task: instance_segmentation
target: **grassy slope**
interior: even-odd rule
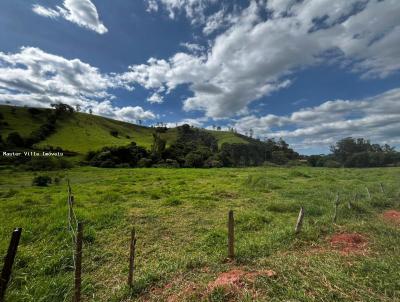
[[[399,208],[400,168],[366,169],[321,169],[304,167],[300,168],[192,169],[112,169],[78,168],[68,172],[75,195],[77,217],[86,222],[84,250],[84,301],[167,301],[168,297],[175,296],[172,301],[400,301],[400,227],[384,222],[379,215],[387,208]],[[33,174],[26,172],[0,171],[0,255],[4,255],[11,230],[18,225],[24,229],[8,297],[9,301],[30,301],[53,302],[69,300],[73,282],[70,238],[67,231],[66,183],[64,179],[61,184],[43,188],[30,187]],[[239,295],[225,295],[219,291],[209,293],[206,286],[222,272],[236,267],[243,267],[249,270],[271,269],[277,272],[276,278],[259,278]],[[369,240],[368,250],[365,255],[356,254],[345,256],[331,249],[327,239],[336,232],[357,232],[365,235]],[[134,224],[138,230],[137,267],[134,289],[130,290],[126,287],[129,232]],[[226,219],[229,208],[235,210],[237,263],[226,263]],[[306,216],[303,231],[297,239],[292,232],[300,205],[305,206]],[[332,223],[334,192],[341,192],[337,224]],[[359,196],[352,209],[347,209],[347,202],[356,191]],[[379,182],[384,182],[387,195],[380,193]],[[373,200],[367,199],[365,186],[369,187]],[[54,176],[66,172],[50,172]],[[257,291],[256,299],[249,296]]]
[[[0,128],[0,135],[2,135],[3,139],[10,133],[16,131],[22,136],[25,137],[29,135],[33,131],[39,128],[46,120],[42,117],[37,118],[32,118],[25,107],[15,107],[0,105],[0,113],[2,113],[4,117],[3,121],[8,122],[9,126]]]
[[[76,113],[72,118],[57,123],[57,132],[45,140],[39,143],[37,147],[53,146],[80,153],[85,153],[91,150],[98,150],[105,146],[122,146],[134,141],[139,145],[150,148],[152,141],[152,134],[155,129],[109,119],[98,116],[80,113]],[[11,114],[11,106],[0,106],[0,110],[10,126],[0,131],[4,139],[10,132],[15,131],[26,137],[30,134],[32,130],[37,129],[44,121],[43,116],[36,119],[32,119],[26,108],[16,107],[15,115]],[[247,143],[244,139],[229,132],[224,132],[210,131],[217,138],[219,145],[225,142]],[[161,134],[167,141],[167,145],[171,144],[176,138],[176,129],[169,129],[167,133]],[[110,130],[117,130],[120,136],[116,138],[110,135]]]

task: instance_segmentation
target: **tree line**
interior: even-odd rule
[[[123,147],[106,147],[99,151],[89,153],[86,158],[88,164],[99,167],[183,167],[198,168],[231,167],[259,166],[267,162],[269,162],[280,165],[299,158],[299,154],[292,150],[286,142],[282,139],[277,141],[270,139],[264,142],[246,137],[247,143],[224,143],[219,148],[217,139],[209,132],[203,129],[194,128],[188,125],[177,126],[177,140],[167,147],[167,141],[163,139],[161,134],[169,130],[164,127],[156,128],[153,137],[153,143],[151,149],[147,150],[133,142],[129,146]]]
[[[308,157],[308,161],[311,166],[318,167],[356,167],[360,168],[367,167],[373,167],[396,166],[400,165],[400,153],[395,150],[395,148],[387,144],[380,145],[378,144],[373,144],[368,140],[364,138],[356,138],[348,137],[338,141],[336,144],[330,147],[330,154],[326,155],[313,155]]]

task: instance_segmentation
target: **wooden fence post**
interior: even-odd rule
[[[74,196],[72,195],[70,195],[68,199],[69,216],[69,221],[71,228],[72,226],[73,212]]]
[[[4,301],[6,289],[11,276],[12,268],[17,251],[22,231],[22,228],[17,228],[13,231],[10,242],[6,256],[4,260],[4,264],[2,269],[0,283],[0,302]]]
[[[295,228],[295,232],[296,234],[300,233],[303,223],[304,216],[305,212],[304,214],[304,209],[305,208],[301,207],[300,210],[296,224]]]
[[[337,193],[335,203],[333,222],[336,223],[337,219],[338,210],[339,202],[339,193]]]
[[[80,302],[81,300],[81,285],[82,263],[82,252],[83,230],[83,223],[79,221],[78,226],[77,236],[76,243],[76,259],[75,268],[74,285],[75,283],[73,302]]]
[[[385,189],[384,191],[383,183],[380,183],[380,188],[382,193],[385,194]]]
[[[234,215],[233,210],[230,210],[228,216],[228,258],[232,260],[235,258],[234,249]]]
[[[131,288],[133,285],[133,279],[135,260],[136,241],[137,240],[136,237],[135,228],[132,228],[131,234],[130,249],[129,267],[128,284]]]

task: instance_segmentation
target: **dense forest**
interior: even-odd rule
[[[178,135],[176,141],[167,148],[166,141],[161,138],[160,133],[167,131],[169,129],[161,127],[156,128],[153,137],[153,144],[151,150],[149,151],[133,142],[130,146],[124,147],[106,147],[99,151],[95,152],[89,152],[86,159],[88,164],[100,167],[191,167],[198,168],[259,166],[266,162],[270,162],[276,164],[285,164],[291,160],[295,160],[299,158],[299,154],[293,151],[283,139],[277,141],[270,139],[265,142],[248,138],[248,144],[234,143],[225,143],[219,148],[215,137],[208,132],[188,125],[177,127]]]
[[[339,141],[329,149],[332,152],[328,155],[313,155],[308,157],[308,161],[311,166],[318,167],[379,167],[399,165],[400,163],[400,153],[396,151],[394,147],[392,147],[387,144],[382,145],[376,144],[371,144],[371,142],[363,138],[356,138],[348,137]]]

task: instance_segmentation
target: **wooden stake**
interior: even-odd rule
[[[234,217],[233,210],[230,210],[228,216],[228,258],[233,260],[235,258],[234,251]]]
[[[5,294],[10,277],[11,276],[12,268],[14,262],[18,247],[22,231],[22,228],[17,228],[13,231],[10,242],[6,256],[4,260],[4,264],[2,269],[0,281],[0,302],[3,302],[5,298]]]
[[[385,194],[385,191],[382,183],[380,183],[380,188],[382,193]]]
[[[81,284],[82,262],[82,255],[83,223],[81,222],[78,223],[78,228],[76,244],[76,254],[75,275],[75,279],[74,277],[75,284],[73,302],[80,302],[81,300]]]
[[[136,241],[135,228],[132,228],[131,234],[130,251],[129,267],[128,284],[131,288],[133,286],[133,282],[134,268],[135,257]]]
[[[295,232],[296,234],[300,233],[303,223],[304,216],[305,212],[304,214],[304,209],[305,208],[301,207],[298,217],[295,228]]]
[[[69,220],[70,226],[72,229],[73,223],[73,210],[74,196],[72,195],[70,195],[68,200],[69,216]]]

